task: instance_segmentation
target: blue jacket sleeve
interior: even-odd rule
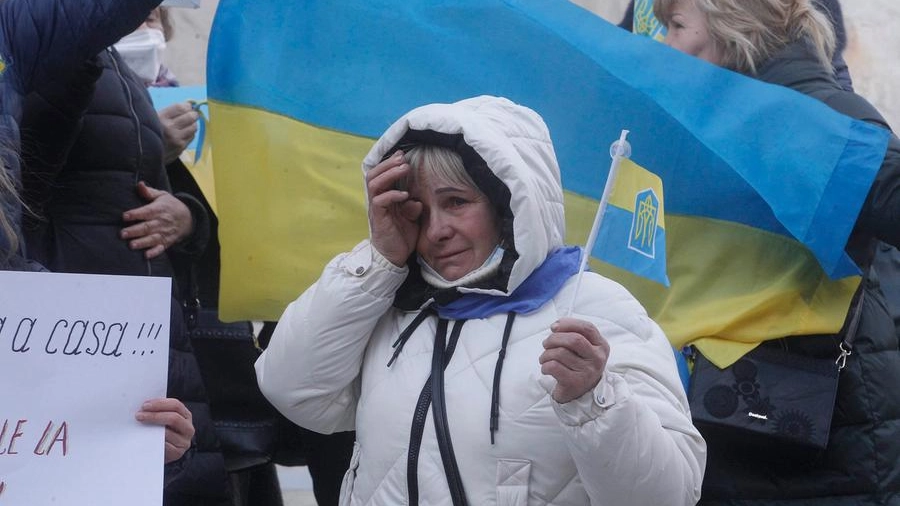
[[[52,77],[63,75],[103,49],[137,28],[150,12],[162,0],[1,0],[0,5],[0,29],[7,54],[3,54],[4,63],[13,68],[19,91],[24,94],[32,90],[35,84]]]

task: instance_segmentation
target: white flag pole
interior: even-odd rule
[[[599,229],[608,204],[609,199],[618,171],[621,159],[629,157],[631,153],[630,146],[626,139],[629,131],[623,129],[618,140],[613,143],[610,149],[612,159],[608,175],[598,208],[585,246],[582,252],[580,265],[577,276],[576,285],[566,316],[571,316],[577,297],[585,268],[596,241]]]

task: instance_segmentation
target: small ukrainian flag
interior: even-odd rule
[[[621,158],[619,167],[591,256],[664,285],[670,285],[666,271],[664,201],[662,181],[657,175],[639,166],[627,158]]]
[[[632,31],[634,33],[644,35],[658,41],[663,41],[666,34],[666,29],[658,20],[655,16],[653,10],[653,0],[635,0],[634,5]]]

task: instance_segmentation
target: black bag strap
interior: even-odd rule
[[[276,321],[264,321],[260,330],[258,334],[258,343],[261,349],[265,350],[268,346],[278,322]]]
[[[194,260],[186,261],[184,269],[186,279],[182,286],[182,297],[183,315],[188,331],[193,331],[197,326],[199,322],[199,314],[201,306],[199,295],[199,286],[195,267]]]

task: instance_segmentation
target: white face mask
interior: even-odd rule
[[[420,271],[427,284],[439,289],[443,289],[460,286],[467,286],[468,284],[483,280],[496,273],[499,268],[504,255],[505,251],[502,247],[498,245],[482,265],[458,279],[454,281],[449,281],[444,278],[419,256],[415,256],[420,267]]]
[[[165,36],[161,30],[145,27],[141,27],[117,42],[114,46],[132,71],[139,76],[145,85],[153,83],[157,80],[162,64],[162,50],[166,47]]]

